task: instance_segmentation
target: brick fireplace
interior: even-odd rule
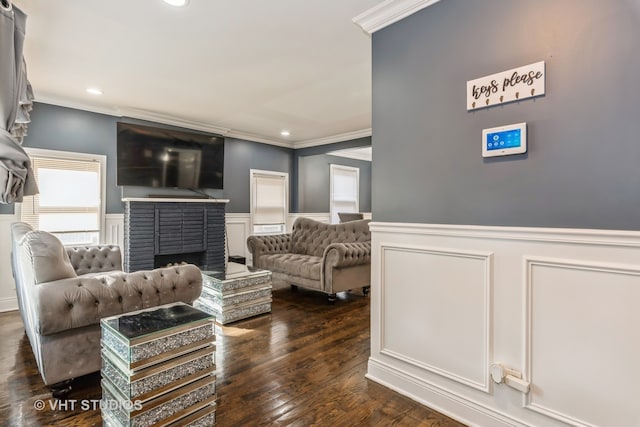
[[[225,264],[225,208],[228,200],[207,199],[125,198],[124,239],[125,252],[124,267],[125,271],[147,270],[173,263],[187,262],[195,264],[204,270],[214,270],[223,269]]]

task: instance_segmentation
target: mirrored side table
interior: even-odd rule
[[[176,426],[210,426],[215,424],[216,396],[215,379],[215,341],[214,316],[183,303],[175,303],[101,319],[102,341],[102,396],[101,405],[103,425],[119,427]]]
[[[237,263],[229,262],[226,267],[225,271],[203,271],[203,290],[201,295],[194,303],[194,307],[198,308],[215,316],[217,322],[223,325],[232,322],[265,313],[271,312],[272,292],[272,273],[267,270],[258,269]]]

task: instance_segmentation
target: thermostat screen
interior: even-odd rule
[[[486,148],[488,151],[495,150],[501,150],[505,149],[510,148],[520,147],[522,142],[521,133],[521,129],[511,129],[513,130],[508,130],[490,133],[487,133],[486,140]]]

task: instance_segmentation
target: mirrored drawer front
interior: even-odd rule
[[[157,334],[144,340],[136,341],[132,340],[128,343],[110,329],[102,326],[102,347],[107,349],[122,361],[126,369],[133,370],[142,369],[152,365],[210,345],[215,339],[213,319],[206,319],[199,325],[177,330],[172,328],[171,334]]]
[[[190,420],[197,424],[202,419],[193,419],[199,411],[215,406],[216,395],[215,390],[215,377],[207,377],[169,393],[144,403],[123,399],[111,384],[107,381],[102,380],[102,396],[101,405],[103,418],[110,426],[133,427],[159,427],[183,425],[188,424],[184,420]]]
[[[167,424],[167,427],[211,427],[215,425],[216,419],[216,403],[206,406],[192,414],[169,424]],[[103,411],[102,415],[104,427],[125,427],[124,425],[119,423],[111,414]]]
[[[194,302],[194,307],[211,314],[215,317],[217,322],[224,325],[228,323],[262,314],[271,312],[271,296],[241,304],[229,307],[223,307],[217,306],[201,298]]]
[[[215,371],[215,346],[209,346],[158,365],[137,371],[130,370],[116,357],[108,350],[102,349],[102,378],[110,382],[112,386],[126,398],[133,400],[146,401],[211,374]]]
[[[270,283],[265,286],[264,284],[246,289],[242,289],[226,293],[221,293],[205,289],[204,288],[200,298],[205,299],[215,306],[222,307],[227,307],[237,305],[267,297],[271,299],[272,293],[272,288]]]
[[[208,288],[218,292],[224,293],[230,291],[254,286],[271,282],[271,272],[265,272],[251,276],[226,280],[219,280],[203,274],[203,288]]]

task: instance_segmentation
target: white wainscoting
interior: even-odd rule
[[[243,256],[247,259],[247,264],[251,264],[251,258],[246,243],[247,239],[251,233],[251,217],[249,213],[226,213],[225,217],[227,245],[227,255],[238,255]]]
[[[371,355],[366,376],[469,425],[486,426],[640,426],[637,385],[640,381],[640,309],[640,232],[386,223],[372,223]],[[489,369],[494,362],[521,373],[531,386],[528,394],[490,380]]]
[[[382,304],[380,323],[382,327],[379,347],[381,353],[423,369],[431,371],[484,391],[489,391],[489,374],[488,369],[490,341],[489,333],[491,252],[473,252],[442,248],[387,244],[382,243],[381,250],[382,279],[380,292]],[[412,325],[420,331],[416,334],[395,334],[407,325]],[[427,271],[428,280],[415,280]],[[452,352],[464,357],[451,357]]]
[[[640,327],[640,265],[625,264],[557,258],[525,257],[526,277],[525,309],[527,314],[525,325],[525,371],[534,385],[525,402],[528,408],[574,425],[602,426],[611,424],[614,418],[616,425],[627,426],[640,425],[640,393],[637,389],[640,379],[639,359]]]
[[[103,244],[119,245],[124,251],[124,214],[105,214],[105,225],[104,240]],[[123,255],[124,258],[124,252]]]
[[[7,214],[1,214],[0,217],[0,302],[0,312],[18,310],[18,305],[15,290],[15,284],[12,273],[11,260],[11,236],[10,227],[11,223],[19,220],[17,215]]]

